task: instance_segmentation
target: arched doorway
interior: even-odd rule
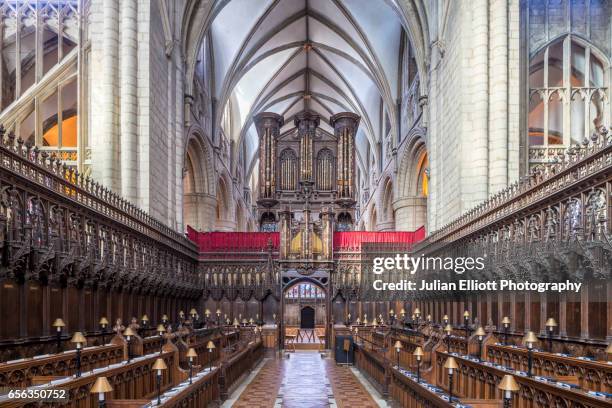
[[[300,312],[300,329],[315,329],[315,309],[310,306],[303,306]]]
[[[300,280],[294,284],[287,287],[284,292],[283,299],[282,314],[285,343],[288,349],[317,349],[325,345],[325,338],[327,322],[327,297],[326,290],[314,280]]]

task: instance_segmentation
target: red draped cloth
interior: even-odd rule
[[[371,243],[382,243],[397,244],[405,248],[409,248],[414,244],[419,242],[425,238],[425,228],[421,227],[415,231],[409,232],[400,231],[386,232],[369,232],[363,231],[341,232],[335,232],[333,237],[334,251],[360,251],[362,244]]]
[[[279,233],[255,232],[199,232],[188,226],[188,238],[198,245],[200,252],[260,252],[267,251],[270,244],[273,250],[279,250]],[[404,248],[408,248],[425,238],[425,229],[422,227],[412,232],[367,232],[363,231],[345,232],[334,232],[333,237],[334,251],[360,251],[363,243],[384,243],[397,244]]]
[[[279,246],[279,233],[255,232],[199,232],[188,226],[187,231],[188,238],[198,245],[200,252],[260,252],[267,251],[270,243],[273,250],[278,250]]]

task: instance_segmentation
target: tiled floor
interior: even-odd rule
[[[289,359],[269,359],[260,371],[242,393],[233,407],[242,408],[252,407],[257,408],[321,408],[325,407],[356,408],[378,408],[377,404],[349,368],[336,366],[333,360],[321,358],[320,354],[316,352],[299,351],[291,354]]]

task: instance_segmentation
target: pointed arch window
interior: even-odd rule
[[[537,148],[567,146],[580,143],[600,126],[609,122],[608,82],[607,73],[608,65],[601,54],[588,43],[581,39],[569,35],[551,43],[538,52],[530,59],[529,74],[529,90],[528,139],[529,145]]]
[[[334,189],[334,182],[335,176],[334,172],[335,166],[335,158],[332,151],[328,147],[320,150],[317,155],[316,176],[316,185],[318,190],[327,191]]]

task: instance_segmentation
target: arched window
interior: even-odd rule
[[[318,190],[327,191],[334,189],[334,180],[335,176],[334,172],[335,166],[335,159],[331,150],[325,148],[320,150],[317,156],[316,175],[316,185]]]
[[[419,158],[417,178],[417,191],[420,196],[428,197],[429,172],[429,165],[427,153],[424,150]]]
[[[281,190],[296,190],[297,186],[298,177],[297,176],[297,157],[295,153],[292,149],[286,148],[288,149],[283,150],[280,156],[279,176],[280,182],[280,186]]]
[[[529,102],[528,131],[529,145],[538,147],[563,146],[580,143],[601,125],[603,125],[605,108],[608,104],[605,85],[607,66],[596,49],[581,40],[567,36],[553,42],[541,50],[531,58],[529,70]]]

